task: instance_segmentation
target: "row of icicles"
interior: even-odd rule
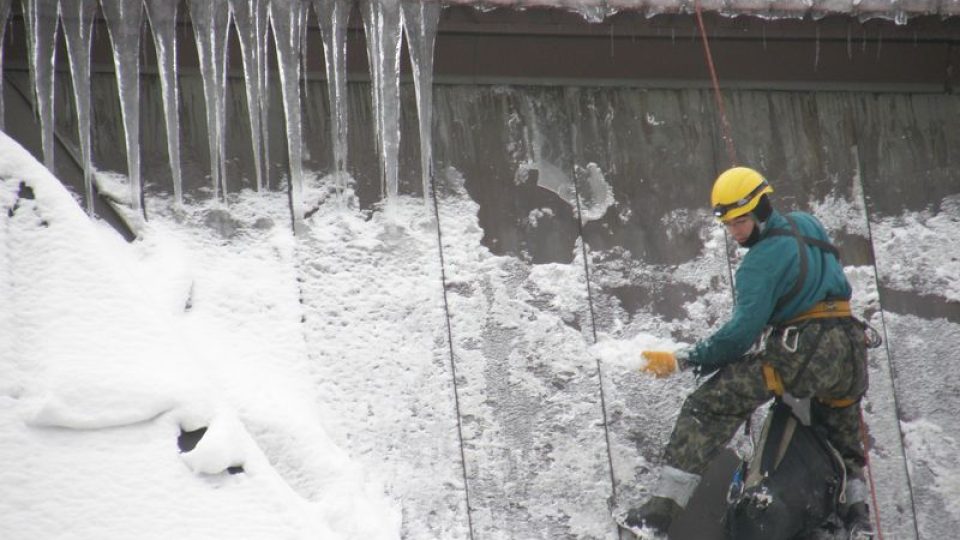
[[[430,196],[433,51],[441,6],[437,0],[186,0],[198,54],[205,99],[213,199],[223,199],[225,159],[222,142],[225,123],[224,109],[229,32],[232,26],[238,34],[242,58],[257,189],[264,189],[267,164],[268,40],[273,37],[279,71],[289,156],[289,188],[294,230],[299,231],[303,220],[300,92],[301,62],[310,8],[317,14],[324,48],[333,154],[340,192],[347,164],[346,73],[346,27],[355,2],[359,5],[367,43],[383,197],[388,203],[396,198],[398,189],[399,109],[399,66],[402,34],[406,33],[418,102],[424,196]],[[110,37],[124,129],[129,182],[129,202],[139,220],[144,218],[139,148],[139,93],[141,29],[148,24],[155,44],[163,101],[169,158],[176,204],[182,204],[176,27],[180,0],[22,0],[34,101],[40,121],[44,164],[53,172],[54,123],[53,119],[55,59],[59,30],[65,39],[75,100],[87,212],[94,214],[93,170],[91,160],[91,124],[90,67],[93,30],[100,9]],[[0,45],[11,10],[11,0],[0,0]],[[0,129],[3,121],[3,104],[0,100]]]

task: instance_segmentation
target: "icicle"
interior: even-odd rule
[[[275,41],[279,67],[286,125],[290,173],[289,180],[289,191],[294,233],[299,235],[303,230],[303,220],[304,210],[302,202],[303,183],[302,176],[302,152],[301,145],[302,133],[299,86],[300,70],[299,56],[301,41],[301,0],[271,0],[269,4],[269,13]]]
[[[615,38],[614,25],[612,22],[610,25],[609,37],[610,47],[610,57],[613,58],[615,57]]]
[[[847,30],[847,40],[846,42],[848,59],[852,60],[853,56],[852,51],[852,27],[848,23]]]
[[[375,151],[381,158],[380,174],[381,196],[385,195],[386,189],[384,183],[382,160],[383,152],[380,134],[383,130],[382,126],[381,97],[379,89],[381,85],[379,76],[381,71],[376,68],[377,53],[381,48],[379,43],[381,39],[379,15],[375,7],[374,0],[361,0],[360,6],[365,32],[365,41],[367,50],[368,68],[370,78],[375,134]]]
[[[112,42],[112,48],[124,127],[131,195],[131,204],[137,212],[144,213],[140,175],[139,132],[139,65],[140,31],[143,17],[142,0],[100,0]]]
[[[309,5],[308,0],[304,0],[300,7],[300,18],[301,38],[300,51],[302,84],[303,86],[303,98],[309,101],[309,86],[306,79],[308,72],[308,47],[307,34],[306,30],[308,27]]]
[[[401,31],[400,8],[398,0],[361,0],[361,10],[368,47],[368,60],[371,66],[371,73],[374,86],[374,108],[377,115],[377,134],[379,141],[378,147],[381,159],[382,189],[389,210],[398,195],[399,113],[399,56],[402,36]]]
[[[53,88],[58,19],[58,11],[57,0],[26,0],[24,5],[30,30],[28,39],[32,41],[31,54],[29,63],[34,85],[35,106],[40,118],[42,151],[45,165],[50,171],[54,171],[54,103]]]
[[[225,120],[224,104],[226,88],[225,84],[226,52],[230,12],[227,0],[189,0],[188,4],[198,53],[206,103],[207,126],[213,196],[215,200],[220,199],[220,191],[222,187],[224,199],[226,195],[226,184],[224,176],[225,160],[222,144]]]
[[[342,193],[345,188],[345,175],[348,151],[347,98],[346,49],[346,30],[351,8],[351,0],[313,0],[319,23],[324,46],[328,100],[331,117],[331,136],[333,149],[334,167],[337,177],[337,189]]]
[[[434,0],[402,0],[403,22],[411,60],[418,108],[423,197],[428,206],[431,196],[431,181],[433,173],[432,156],[432,89],[434,48],[438,23],[441,11],[441,4]]]
[[[255,8],[253,12],[255,32],[257,39],[259,66],[257,77],[260,101],[259,105],[261,134],[261,141],[263,153],[263,182],[265,187],[270,187],[270,160],[269,137],[269,96],[270,92],[269,79],[269,64],[268,60],[269,30],[268,0],[253,0]]]
[[[36,114],[36,79],[35,70],[32,63],[35,53],[35,31],[34,27],[35,11],[35,3],[31,0],[22,0],[22,6],[24,21],[24,25],[28,57],[28,69],[31,93],[33,98],[31,102],[34,114]]]
[[[3,89],[3,47],[6,27],[10,12],[10,7],[11,0],[0,0],[0,89]],[[5,129],[5,106],[3,98],[3,92],[0,90],[0,130]]]
[[[172,177],[175,203],[178,207],[182,205],[182,177],[180,152],[179,97],[177,65],[176,20],[178,2],[167,0],[145,0],[146,13],[151,26],[157,56],[163,100],[168,154]]]
[[[815,28],[815,50],[814,67],[814,71],[817,71],[819,65],[820,51],[820,28],[818,24]]]
[[[248,116],[251,132],[257,192],[264,188],[263,179],[263,148],[261,118],[260,74],[262,70],[261,63],[263,59],[260,55],[258,32],[256,21],[256,16],[259,10],[260,0],[229,0],[235,26],[238,33],[241,50],[248,107]]]
[[[89,215],[93,217],[94,211],[93,174],[91,153],[90,70],[92,35],[94,19],[97,9],[97,0],[76,0],[75,4],[66,2],[61,7],[61,16],[68,55],[77,114],[78,131],[84,175],[85,205]]]

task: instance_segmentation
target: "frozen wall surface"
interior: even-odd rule
[[[14,65],[4,72],[5,130],[72,187],[72,197],[5,135],[0,146],[0,303],[30,312],[0,314],[0,449],[4,461],[36,464],[83,439],[85,451],[54,463],[88,499],[82,538],[145,537],[162,507],[189,515],[192,534],[213,538],[227,529],[169,495],[133,505],[141,518],[98,523],[136,479],[101,493],[86,460],[113,463],[111,433],[134,458],[161,463],[143,482],[241,512],[261,536],[330,533],[346,538],[618,538],[610,510],[638,504],[647,495],[679,405],[698,382],[689,374],[658,381],[638,373],[640,349],[686,344],[709,335],[731,311],[731,275],[740,255],[706,209],[710,185],[729,163],[703,61],[689,2],[485,1],[482,7],[554,8],[505,33],[436,32],[469,19],[462,10],[449,18],[414,0],[183,2],[179,18],[162,1],[145,4],[154,42],[125,27],[125,45],[94,15],[92,74],[83,83],[92,99],[89,123],[74,113],[78,67],[36,53],[26,34],[50,27],[56,3],[27,1],[11,22]],[[835,11],[863,17],[949,16],[958,2],[702,2],[708,12],[761,14],[780,32],[780,16],[804,17],[804,40],[767,39],[767,20],[750,23],[750,35],[712,19],[728,41],[717,63],[740,76],[722,91],[738,162],[760,169],[774,185],[776,207],[816,214],[839,246],[859,314],[882,332],[886,343],[870,353],[871,386],[863,405],[879,523],[885,538],[949,539],[960,524],[960,383],[955,366],[960,346],[960,96],[952,91],[960,58],[955,26],[885,42],[880,33],[904,26],[887,21],[872,38],[854,17],[822,26],[812,19]],[[0,537],[17,538],[17,526],[68,507],[69,497],[44,498],[47,483],[34,478],[18,493],[16,473],[0,485]],[[678,539],[719,539],[723,497],[733,458],[725,451],[673,535]],[[144,375],[120,370],[102,384],[133,389],[111,401],[69,385],[46,390],[60,371],[98,380],[101,346],[120,343],[125,349],[103,357],[120,366],[128,355],[172,380],[152,390]],[[202,425],[223,425],[202,463],[167,440]],[[140,47],[146,65],[133,92],[127,70],[118,84],[111,57],[118,48]],[[623,10],[653,16],[640,39],[606,19]],[[113,401],[148,407],[147,413],[107,425]],[[583,14],[574,39],[543,20]],[[785,78],[776,63],[809,77],[842,72],[842,83]],[[22,337],[58,336],[51,354],[30,347]],[[209,9],[208,31],[195,34],[186,19]],[[292,519],[282,525],[262,507],[282,503]],[[69,399],[82,399],[89,423],[69,416]],[[71,339],[80,340],[82,362],[68,365]],[[52,536],[56,527],[33,523],[30,538]],[[118,243],[101,218],[139,242]],[[248,469],[231,476],[233,455],[247,456]],[[140,2],[109,1],[110,9],[140,9]],[[190,360],[171,374],[165,355]],[[748,452],[750,438],[740,433],[731,447]],[[912,79],[913,67],[935,73],[934,79]],[[144,324],[132,324],[124,306],[133,306]],[[138,272],[110,272],[113,259]],[[146,290],[163,313],[139,300]],[[137,116],[137,142],[129,140],[132,116]],[[30,406],[55,404],[39,418]],[[428,58],[437,39],[437,68]]]

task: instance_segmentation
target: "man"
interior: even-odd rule
[[[757,171],[739,166],[720,174],[712,189],[712,210],[738,244],[748,249],[737,271],[735,281],[735,305],[732,318],[710,337],[678,352],[642,351],[647,363],[643,369],[659,377],[690,368],[701,374],[716,372],[685,400],[665,452],[663,469],[652,496],[642,507],[630,511],[625,522],[631,527],[645,527],[663,535],[687,503],[709,462],[754,410],[775,395],[785,392],[797,398],[811,398],[812,420],[827,428],[829,441],[843,457],[848,477],[845,504],[840,513],[853,539],[872,537],[863,471],[865,461],[860,436],[860,400],[867,388],[866,347],[863,327],[849,313],[850,288],[836,252],[821,224],[811,215],[797,211],[783,216],[772,207],[769,196],[774,190]],[[760,345],[747,354],[756,341]]]

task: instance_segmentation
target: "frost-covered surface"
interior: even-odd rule
[[[296,268],[302,292],[308,364],[319,410],[334,439],[369,470],[384,481],[391,496],[402,504],[404,537],[411,538],[465,538],[468,530],[464,487],[435,227],[421,200],[399,199],[389,219],[383,212],[369,213],[331,205],[322,207],[309,221],[307,234],[296,244]]]
[[[954,525],[960,513],[960,442],[944,430],[940,425],[924,420],[903,423],[906,445],[911,457],[911,472],[918,485],[915,493],[926,511],[920,513],[919,525],[922,538],[939,538],[948,537],[955,533]]]
[[[852,180],[853,185],[851,191],[849,200],[845,197],[832,193],[820,200],[812,201],[810,211],[824,226],[827,230],[835,236],[839,232],[858,235],[865,238],[869,237],[870,233],[863,204],[863,187],[859,177],[855,176]],[[831,183],[836,186],[839,182],[839,178],[831,178]]]
[[[616,530],[606,506],[611,484],[602,420],[597,364],[584,335],[590,323],[585,303],[582,259],[567,265],[546,265],[534,268],[511,257],[495,257],[479,244],[482,231],[476,221],[477,205],[461,193],[443,199],[440,204],[454,349],[457,367],[469,490],[475,534],[481,537],[554,538],[616,538]]]
[[[926,318],[888,308],[883,312],[891,367],[894,374],[901,424],[911,477],[918,529],[922,538],[944,538],[953,536],[960,521],[960,507],[955,503],[960,485],[960,430],[956,421],[956,408],[960,397],[956,363],[960,346],[960,325],[957,320],[938,317]],[[960,224],[960,195],[950,195],[922,212],[905,212],[899,216],[877,219],[871,223],[879,278],[887,294],[905,292],[915,296],[914,304],[960,302],[960,255],[956,248],[957,231]],[[909,308],[923,310],[924,305]]]
[[[938,211],[907,212],[900,216],[880,220],[873,225],[873,239],[876,250],[884,255],[878,267],[884,286],[895,289],[942,297],[949,301],[960,303],[960,251],[957,247],[957,231],[960,226],[960,194],[945,198],[940,204]]]
[[[910,315],[903,315],[887,312],[885,316],[890,353],[896,378],[901,423],[911,476],[914,502],[917,510],[917,521],[921,538],[948,538],[954,536],[960,520],[960,507],[956,504],[960,480],[960,429],[956,420],[956,405],[959,399],[960,379],[956,368],[957,352],[960,341],[960,325],[942,319],[926,320]]]

